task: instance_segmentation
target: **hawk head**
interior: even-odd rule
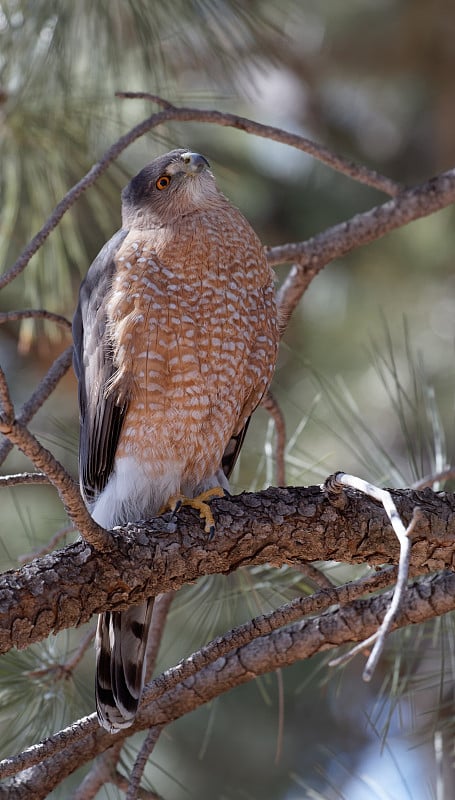
[[[141,170],[122,191],[122,213],[123,227],[152,227],[170,223],[182,216],[199,211],[211,205],[220,195],[206,157],[184,149],[177,149],[157,158]]]

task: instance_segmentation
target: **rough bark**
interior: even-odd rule
[[[274,566],[305,561],[333,560],[347,563],[396,564],[398,559],[398,543],[382,508],[375,502],[352,490],[347,490],[340,505],[334,504],[319,486],[281,489],[271,488],[260,493],[220,499],[212,503],[217,525],[217,534],[210,542],[195,519],[195,512],[184,508],[169,523],[161,519],[148,523],[138,523],[112,532],[112,549],[99,553],[82,540],[33,562],[19,570],[4,573],[0,589],[0,653],[14,647],[23,648],[46,637],[51,633],[86,622],[93,614],[110,609],[121,609],[155,594],[177,588],[206,574],[226,574],[243,566],[269,563]],[[453,568],[455,536],[455,496],[426,490],[393,490],[392,495],[404,522],[408,523],[416,506],[421,512],[413,537],[411,565],[414,574]]]
[[[77,768],[133,733],[154,726],[164,725],[191,711],[223,693],[260,675],[340,645],[361,640],[376,630],[390,602],[390,591],[377,597],[357,600],[334,611],[330,611],[317,617],[299,621],[283,629],[272,631],[203,666],[192,675],[172,685],[166,673],[146,689],[140,711],[133,726],[113,737],[99,726],[94,714],[20,755],[19,759],[6,759],[0,766],[0,773],[5,777],[18,769],[19,764],[29,768],[0,785],[0,798],[12,800],[44,799],[50,791]],[[453,609],[455,605],[455,573],[444,572],[409,586],[399,617],[393,628],[419,623]],[[168,671],[170,677],[181,668],[179,666]],[[166,692],[166,677],[171,688]]]

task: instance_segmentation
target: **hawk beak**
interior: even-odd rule
[[[195,175],[206,169],[210,168],[209,163],[205,157],[197,153],[191,152],[186,152],[181,155],[181,159],[183,166],[183,168],[187,175]]]

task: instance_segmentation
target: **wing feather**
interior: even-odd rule
[[[92,264],[81,286],[78,304],[73,321],[74,356],[73,363],[79,386],[80,430],[79,455],[79,468],[81,491],[89,506],[106,485],[113,468],[116,450],[128,403],[118,405],[113,397],[105,395],[105,386],[115,371],[107,327],[107,321],[104,302],[110,289],[115,268],[115,255],[127,234],[127,230],[119,230],[105,245]]]

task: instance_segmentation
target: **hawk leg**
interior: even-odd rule
[[[203,492],[194,498],[189,498],[181,494],[177,494],[171,497],[165,505],[160,510],[160,514],[170,511],[176,513],[182,505],[188,506],[194,508],[199,511],[199,516],[205,521],[204,530],[212,539],[215,529],[215,522],[208,502],[215,497],[224,497],[225,491],[221,486],[217,486]]]

